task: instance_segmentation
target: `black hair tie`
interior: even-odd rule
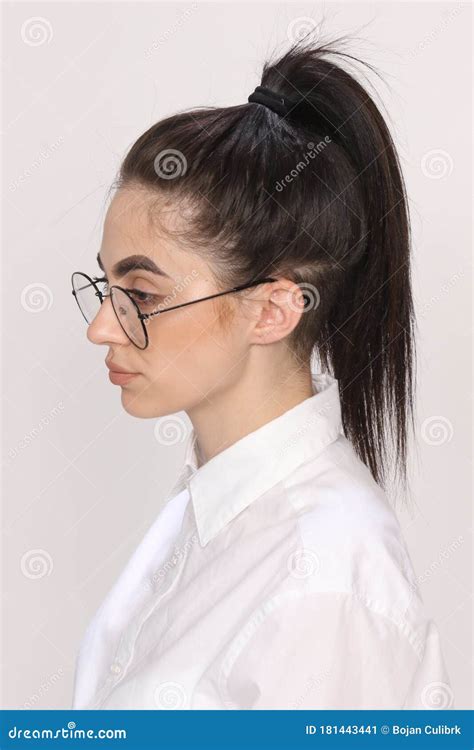
[[[248,102],[260,103],[267,107],[278,114],[283,115],[287,115],[292,108],[296,106],[297,102],[289,97],[277,93],[266,87],[261,86],[257,86],[253,93],[248,98]]]
[[[341,133],[339,128],[334,125],[317,109],[316,105],[307,101],[304,96],[298,97],[291,97],[277,93],[266,87],[262,86],[257,86],[253,93],[248,97],[248,102],[260,103],[278,114],[289,118],[294,124],[307,127],[309,130],[313,129],[330,136],[332,140],[340,144],[345,145],[345,138],[343,133]]]

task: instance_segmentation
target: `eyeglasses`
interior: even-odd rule
[[[139,349],[147,348],[149,341],[146,324],[149,319],[156,315],[223,295],[240,291],[264,283],[277,281],[271,277],[266,277],[250,283],[234,287],[227,291],[218,293],[170,307],[148,312],[142,312],[135,298],[142,303],[142,306],[155,307],[160,299],[159,295],[150,294],[136,289],[129,289],[114,285],[110,287],[109,292],[105,293],[99,289],[98,283],[107,283],[105,278],[91,277],[81,272],[74,272],[71,277],[72,293],[85,320],[89,324],[93,321],[105,298],[110,296],[115,314],[122,329],[132,343]]]

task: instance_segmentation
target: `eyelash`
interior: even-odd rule
[[[131,288],[127,288],[127,291],[133,295],[133,296],[138,297],[138,301],[144,304],[157,303],[161,299],[160,295],[146,293],[141,290]],[[101,282],[105,283],[108,288],[108,283],[107,279],[104,275],[103,277],[94,277],[93,280],[95,282]]]

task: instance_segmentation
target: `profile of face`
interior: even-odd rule
[[[189,413],[199,404],[211,401],[220,394],[231,391],[247,372],[254,352],[253,344],[281,342],[296,324],[300,314],[295,307],[275,304],[279,291],[291,290],[293,283],[279,280],[276,284],[267,284],[246,290],[245,309],[232,294],[199,302],[155,315],[146,321],[149,342],[147,348],[139,349],[129,339],[121,326],[107,295],[87,330],[87,337],[92,343],[108,347],[106,364],[135,374],[120,385],[122,404],[125,410],[133,416],[144,418],[158,417],[184,410]],[[100,262],[109,287],[115,285],[149,294],[151,302],[136,300],[141,312],[147,313],[185,303],[223,291],[218,287],[210,265],[202,256],[182,247],[176,237],[168,235],[166,228],[176,229],[183,217],[168,206],[160,213],[158,225],[166,231],[157,231],[157,223],[150,221],[149,206],[142,191],[128,187],[118,189],[111,202],[105,218],[100,254]],[[119,276],[114,274],[117,264],[130,256],[144,256],[156,264],[156,270],[133,269]]]

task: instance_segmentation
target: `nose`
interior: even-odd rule
[[[114,343],[114,344],[127,345],[132,344],[123,330],[116,316],[111,302],[110,297],[106,297],[103,301],[96,315],[87,328],[87,337],[90,342],[98,345]]]

